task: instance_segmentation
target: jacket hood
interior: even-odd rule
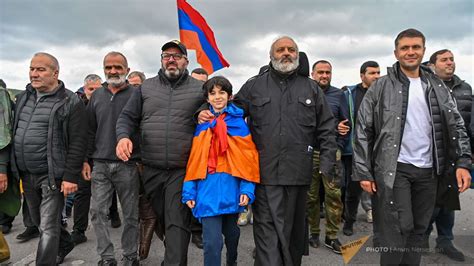
[[[229,102],[226,107],[225,107],[221,113],[226,113],[231,116],[238,117],[242,117],[244,116],[244,112],[243,109],[240,108],[235,105],[231,102]],[[210,105],[209,109],[214,115],[218,114],[214,111],[214,108]]]

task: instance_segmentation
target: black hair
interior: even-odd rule
[[[419,31],[415,29],[411,28],[403,31],[398,34],[395,40],[395,48],[397,48],[398,44],[400,39],[407,37],[408,38],[413,38],[418,37],[422,38],[423,46],[425,46],[425,36]]]
[[[313,64],[312,69],[314,71],[316,65],[321,63],[328,64],[329,64],[332,69],[332,66],[330,62],[326,60],[319,60],[317,61]]]
[[[360,72],[361,74],[365,74],[366,71],[368,67],[378,68],[379,66],[379,64],[377,62],[373,61],[367,61],[363,63],[360,68]]]
[[[449,49],[444,49],[437,51],[431,55],[430,60],[429,58],[429,63],[433,64],[433,65],[435,64],[437,60],[437,56],[443,54],[447,52],[451,52],[452,53]]]
[[[7,86],[5,82],[4,83],[3,79],[0,79],[0,87],[6,88]]]
[[[209,92],[211,92],[215,86],[219,87],[228,94],[229,97],[232,96],[232,85],[228,79],[222,76],[215,76],[210,79],[203,84],[203,86],[204,96],[207,100]]]
[[[194,73],[202,75],[204,75],[208,76],[208,73],[205,69],[201,68],[197,68],[193,70],[192,70],[191,74]]]

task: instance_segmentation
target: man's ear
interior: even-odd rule
[[[234,99],[234,95],[230,95],[229,100],[229,101]]]

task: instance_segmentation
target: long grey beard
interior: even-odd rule
[[[298,68],[299,64],[299,58],[297,57],[293,62],[289,63],[283,63],[276,59],[272,58],[271,59],[272,66],[273,66],[276,71],[283,73],[289,73],[293,71]]]

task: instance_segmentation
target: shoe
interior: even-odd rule
[[[25,231],[17,236],[16,239],[20,240],[20,242],[25,242],[35,238],[39,237],[39,231],[37,227],[33,226],[34,227],[27,227]]]
[[[253,216],[253,212],[251,210],[250,214],[250,218],[249,223],[253,225],[254,220]]]
[[[344,223],[343,230],[343,234],[347,236],[349,236],[353,235],[353,224],[349,223]]]
[[[110,213],[111,226],[113,228],[119,228],[121,225],[121,220],[119,215],[118,212],[113,212],[115,213]]]
[[[445,247],[441,247],[437,246],[436,248],[437,252],[438,252],[445,255],[451,259],[457,261],[461,262],[466,260],[465,259],[464,254],[453,246],[454,245],[449,245]]]
[[[56,264],[62,264],[65,258],[74,248],[74,244],[72,242],[71,244],[63,249],[60,248],[60,249],[57,256],[56,260]]]
[[[203,249],[203,243],[202,236],[199,234],[192,234],[192,238],[191,242],[195,244],[197,248],[202,249]]]
[[[338,253],[336,254],[341,254],[341,244],[337,238],[335,239],[329,239],[327,236],[325,239],[325,246],[334,251],[332,252]]]
[[[83,243],[87,241],[87,237],[85,236],[84,232],[77,231],[73,231],[71,234],[72,242],[73,240],[74,245],[77,245]]]
[[[367,222],[369,223],[373,223],[373,219],[372,210],[368,210],[366,213]]]
[[[311,235],[309,239],[309,245],[314,248],[318,248],[320,246],[319,235],[317,234],[311,234]]]
[[[137,257],[125,257],[125,255],[122,259],[123,263],[124,266],[139,266],[139,261]]]
[[[2,225],[2,233],[5,235],[11,232],[12,226],[13,225]]]
[[[240,212],[239,217],[237,223],[239,226],[243,226],[247,225],[249,221],[248,212],[249,211],[245,211],[241,213]]]
[[[105,260],[103,259],[98,262],[98,266],[117,266],[117,261],[114,259],[109,259]]]

